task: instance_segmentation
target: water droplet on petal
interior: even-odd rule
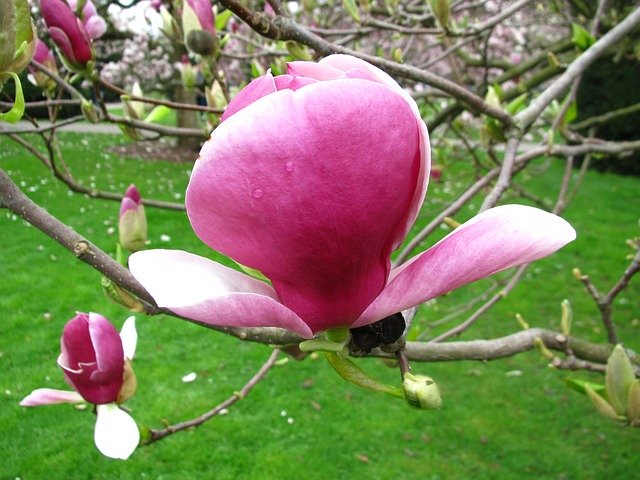
[[[253,197],[255,198],[259,198],[263,196],[264,192],[262,189],[258,188],[256,188],[253,192]]]
[[[285,166],[286,171],[288,172],[292,172],[294,168],[294,165],[292,161],[288,161]]]

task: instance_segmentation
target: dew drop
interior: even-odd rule
[[[253,196],[254,198],[258,198],[262,197],[264,193],[262,189],[258,188],[256,188],[253,192]]]
[[[285,166],[286,171],[288,172],[292,172],[294,168],[294,165],[292,161],[288,161]]]

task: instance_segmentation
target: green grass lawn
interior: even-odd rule
[[[66,388],[56,363],[61,329],[76,310],[101,312],[119,327],[129,313],[110,303],[100,292],[100,274],[81,263],[47,237],[6,211],[0,211],[0,313],[0,479],[213,479],[575,479],[640,479],[639,430],[627,429],[595,414],[587,399],[563,386],[566,376],[601,381],[595,373],[553,371],[539,354],[532,352],[501,361],[414,365],[414,370],[437,379],[445,403],[439,412],[414,411],[402,402],[345,384],[321,358],[288,362],[273,369],[248,397],[200,428],[171,436],[158,443],[138,449],[126,463],[102,457],[93,446],[93,414],[63,405],[31,409],[18,406],[18,401],[37,387]],[[598,286],[609,288],[627,264],[625,239],[640,235],[639,179],[591,172],[565,216],[579,232],[577,240],[557,254],[533,265],[517,288],[462,338],[495,337],[519,330],[513,314],[521,313],[532,326],[558,329],[561,300],[570,298],[575,312],[574,334],[597,341],[604,339],[596,308],[570,273],[575,265],[591,276]],[[139,344],[134,366],[139,384],[137,395],[127,403],[140,427],[156,427],[197,416],[240,389],[271,352],[263,345],[245,343],[171,317],[138,317]],[[78,178],[101,189],[121,192],[134,181],[144,196],[182,201],[191,165],[115,157],[107,152],[107,146],[125,141],[118,137],[61,134],[65,156]],[[4,137],[0,137],[0,165],[34,200],[107,251],[114,251],[118,204],[70,193],[31,157]],[[178,248],[220,259],[191,233],[185,214],[148,208],[150,247]],[[640,351],[640,279],[636,278],[617,300],[614,319],[628,346]],[[423,306],[416,321],[421,330],[491,284],[487,279]],[[421,226],[433,216],[438,205],[470,179],[463,164],[446,171],[447,183],[433,184],[419,222]],[[559,162],[540,169],[540,175],[518,178],[541,197],[554,198],[563,166]],[[398,372],[374,358],[360,361],[365,369],[388,382],[397,382]],[[183,383],[180,378],[191,371],[199,374],[193,383]],[[473,215],[468,208],[459,219]]]

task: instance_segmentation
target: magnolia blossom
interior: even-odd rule
[[[47,27],[50,36],[56,44],[63,58],[71,68],[76,69],[84,67],[89,61],[93,59],[93,52],[91,44],[91,40],[83,23],[74,13],[68,3],[62,0],[41,0],[40,3],[42,16]]]
[[[575,238],[573,227],[559,217],[529,206],[509,205],[489,209],[458,228],[434,246],[392,270],[389,256],[407,236],[424,200],[430,168],[430,153],[427,130],[414,101],[383,71],[357,58],[334,54],[318,62],[290,62],[287,75],[274,77],[269,73],[253,81],[233,99],[196,161],[186,195],[186,208],[194,231],[206,244],[244,266],[261,271],[270,284],[200,256],[177,250],[154,250],[135,253],[130,258],[130,270],[160,305],[182,316],[213,325],[284,327],[306,338],[326,329],[364,326],[493,273],[547,256]]]
[[[94,3],[90,0],[86,0],[81,13],[81,20],[89,37],[93,40],[100,38],[106,31],[107,27],[106,22],[103,17],[98,14]],[[67,0],[70,7],[75,13],[77,6],[77,0]]]
[[[144,248],[147,238],[147,222],[143,204],[138,189],[132,184],[127,189],[121,203],[119,218],[119,240],[121,245],[125,248],[131,251],[138,251]]]
[[[200,55],[208,56],[213,54],[217,47],[217,43],[215,23],[215,17],[210,0],[187,0],[183,3],[182,18],[182,26],[185,44],[189,50]]]
[[[127,459],[139,444],[139,431],[133,419],[118,406],[133,394],[135,389],[135,379],[129,363],[134,357],[137,341],[134,316],[129,318],[124,322],[120,335],[106,318],[96,313],[79,313],[65,325],[61,339],[61,353],[58,359],[58,365],[62,368],[66,381],[76,391],[67,391],[44,388],[36,389],[19,403],[23,406],[37,406],[62,403],[77,403],[85,401],[96,405],[97,419],[94,434],[95,445],[104,455],[113,458]]]

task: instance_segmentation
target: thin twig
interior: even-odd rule
[[[160,440],[170,435],[186,429],[197,427],[219,414],[225,409],[247,396],[252,389],[265,377],[267,373],[274,365],[280,352],[276,347],[265,362],[247,383],[243,387],[240,391],[234,393],[229,398],[222,402],[212,409],[193,419],[168,426],[162,429],[151,429],[149,432],[149,438],[143,442],[144,446]]]
[[[453,336],[459,335],[469,328],[483,315],[488,311],[497,303],[508,295],[508,294],[517,284],[526,270],[529,264],[525,264],[518,267],[517,269],[503,289],[494,295],[462,323],[429,340],[428,343],[434,343],[441,342]]]

